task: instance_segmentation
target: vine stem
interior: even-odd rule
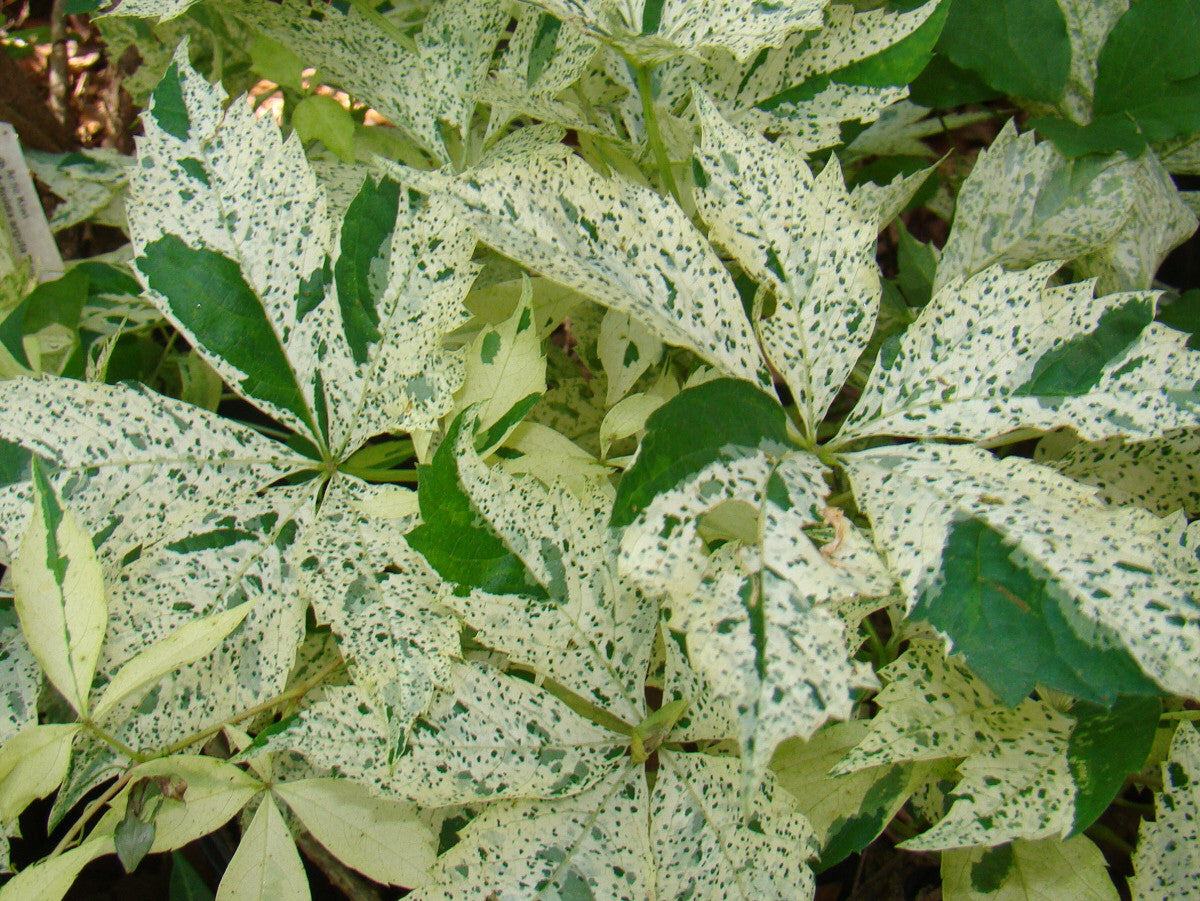
[[[1200,720],[1200,710],[1181,710],[1177,711],[1169,711],[1160,715],[1160,720],[1186,720],[1193,721]]]
[[[630,64],[635,71],[638,89],[641,98],[644,124],[651,149],[656,160],[659,172],[665,187],[680,206],[684,206],[672,171],[670,162],[660,128],[654,102],[652,75],[652,66],[636,64],[629,60]]]
[[[70,847],[82,831],[85,825],[100,808],[108,803],[119,794],[130,780],[133,772],[132,768],[123,773],[102,795],[91,802],[53,850],[47,859],[58,856]]]

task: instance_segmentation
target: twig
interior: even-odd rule
[[[48,68],[49,105],[56,118],[66,128],[73,131],[72,113],[69,103],[70,87],[70,77],[66,45],[66,0],[53,0],[49,22],[49,33],[51,45]]]

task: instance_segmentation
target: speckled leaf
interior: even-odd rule
[[[1100,290],[1104,292],[1147,289],[1152,285],[1155,274],[1168,253],[1194,233],[1197,226],[1197,217],[1183,200],[1169,174],[1153,153],[1146,153],[1133,162],[1129,178],[1131,183],[1133,203],[1120,228],[1105,247],[1080,260],[1077,270],[1081,276],[1098,276]]]
[[[1163,788],[1155,797],[1155,821],[1142,823],[1133,862],[1135,873],[1132,884],[1133,898],[1137,901],[1153,901],[1168,897],[1182,900],[1196,897],[1200,884],[1200,761],[1200,734],[1190,722],[1182,722],[1176,731],[1168,758],[1161,768]]]
[[[161,747],[276,695],[284,689],[295,652],[304,630],[305,605],[295,592],[294,542],[312,516],[314,484],[288,489],[281,487],[259,497],[239,498],[228,496],[223,507],[203,511],[167,534],[160,543],[138,547],[126,555],[111,591],[109,632],[100,669],[105,681],[111,680],[136,657],[198,619],[249,604],[248,611],[233,633],[223,638],[203,657],[162,676],[148,693],[136,692],[110,707],[110,729],[133,747]]]
[[[903,845],[919,851],[1001,843],[1017,838],[1039,839],[1069,834],[1073,820],[1074,782],[1066,757],[1072,721],[1042,701],[1026,700],[1015,708],[1005,705],[959,663],[945,659],[936,647],[918,644],[880,674],[889,682],[876,699],[881,711],[871,720],[870,735],[835,768],[834,773],[849,773],[868,767],[955,757],[966,758],[957,768],[962,778],[954,790],[950,812],[931,829]]]
[[[816,882],[804,861],[816,851],[812,830],[793,798],[768,774],[757,789],[744,799],[739,792],[741,764],[735,758],[664,752],[650,801],[650,837],[657,865],[658,898],[731,899],[770,901],[813,897]]]
[[[558,798],[580,794],[609,779],[624,761],[628,739],[592,724],[556,698],[532,684],[480,666],[457,665],[435,704],[412,735],[408,751],[394,768],[393,785],[406,796],[427,807],[528,798]]]
[[[729,374],[765,385],[769,383],[733,281],[714,251],[678,206],[651,190],[619,177],[604,178],[575,156],[563,161],[536,159],[521,165],[497,164],[455,179],[430,173],[406,172],[404,178],[423,190],[446,190],[462,203],[462,215],[483,241],[527,266],[645,324],[667,343],[688,348]]]
[[[73,513],[96,540],[98,554],[104,566],[114,566],[136,548],[154,543],[213,503],[251,494],[305,465],[304,460],[276,442],[212,414],[143,389],[58,379],[16,380],[0,382],[0,458],[5,476],[0,491],[0,533],[11,554],[26,528],[30,509],[29,467],[35,453],[55,475],[52,480],[59,486],[70,483],[68,502]]]
[[[50,219],[51,230],[57,232],[89,219],[101,224],[125,228],[123,194],[128,184],[128,172],[133,158],[108,148],[96,148],[61,154],[53,154],[37,151],[26,151],[26,161],[39,182],[45,184],[60,200]]]
[[[532,289],[527,280],[517,306],[506,320],[494,326],[485,324],[473,340],[467,351],[463,386],[455,397],[455,410],[459,412],[476,403],[483,405],[477,411],[481,429],[488,429],[518,403],[531,395],[540,395],[546,389],[546,362],[532,308]]]
[[[177,628],[164,638],[149,644],[119,668],[101,693],[93,710],[93,717],[99,721],[122,699],[153,684],[169,672],[192,663],[208,654],[242,622],[250,611],[253,602],[246,602],[225,611],[191,621]]]
[[[1144,441],[1126,441],[1118,437],[1096,442],[1074,442],[1064,450],[1054,439],[1059,433],[1050,435],[1038,445],[1033,459],[1053,467],[1072,479],[1099,488],[1102,499],[1117,505],[1135,503],[1160,515],[1166,515],[1181,509],[1191,516],[1200,515],[1200,432],[1192,430],[1171,430],[1160,438]]]
[[[997,263],[1014,268],[1045,260],[1071,260],[1102,249],[1120,229],[1134,202],[1133,171],[1137,165],[1116,156],[1091,155],[1077,160],[1067,160],[1048,141],[1036,145],[1031,130],[1019,135],[1011,119],[987,150],[980,154],[956,201],[955,226],[944,249],[935,280],[934,292],[957,280],[964,280]]]
[[[436,856],[437,838],[416,815],[412,805],[371,796],[364,787],[348,780],[324,778],[276,784],[274,794],[283,800],[312,835],[340,861],[378,882],[411,887],[424,881],[426,871]]]
[[[325,201],[308,166],[298,137],[284,142],[275,123],[255,117],[248,102],[236,102],[224,111],[225,91],[209,84],[187,64],[186,43],[157,87],[138,150],[139,162],[132,177],[128,216],[138,272],[156,304],[229,385],[279,419],[321,442],[325,428],[318,420],[326,404],[318,371],[328,354],[325,344],[342,336],[336,308],[325,300],[329,224]],[[197,294],[209,295],[211,303],[196,304]]]
[[[836,163],[831,161],[814,179],[803,157],[792,155],[761,138],[744,134],[728,124],[706,96],[696,93],[704,139],[695,159],[704,173],[697,178],[696,204],[709,226],[711,239],[728,250],[751,277],[772,288],[776,303],[774,314],[755,323],[769,361],[785,378],[806,429],[812,435],[869,339],[878,309],[881,287],[875,260],[876,222],[861,215],[852,203]]]
[[[1077,836],[1066,840],[1018,841],[993,848],[977,848],[946,851],[942,853],[943,898],[947,901],[1060,901],[1067,898],[1080,901],[1116,901],[1120,896],[1107,870],[1105,857],[1098,847],[1085,837]]]
[[[329,483],[316,520],[301,540],[299,588],[320,622],[330,626],[355,681],[367,697],[389,739],[392,754],[401,748],[416,716],[426,710],[436,689],[450,678],[450,660],[459,654],[459,624],[433,606],[444,584],[403,537],[416,520],[416,496],[410,489],[369,485],[340,474]]]
[[[440,858],[431,875],[430,884],[408,896],[417,901],[448,901],[491,894],[500,901],[523,901],[527,899],[602,898],[614,901],[643,901],[654,896],[654,871],[647,813],[649,797],[642,767],[625,767],[614,771],[605,781],[589,791],[573,797],[548,801],[517,801],[492,804],[466,826],[457,844]]]
[[[89,696],[105,634],[108,606],[104,577],[92,541],[46,477],[43,464],[36,457],[31,461],[33,508],[28,530],[12,560],[11,569],[15,608],[28,645],[50,681],[81,717],[87,715]]]
[[[606,404],[611,406],[623,398],[645,372],[659,361],[663,351],[662,343],[655,333],[618,311],[609,310],[603,319],[597,343],[597,352],[607,376]]]
[[[1067,424],[1091,441],[1121,435],[1139,439],[1155,438],[1170,430],[1200,423],[1200,354],[1186,347],[1187,336],[1153,322],[1154,294],[1128,293],[1094,297],[1092,282],[1053,287],[1044,286],[1058,264],[1048,262],[1014,274],[995,266],[964,282],[954,282],[938,292],[905,333],[886,341],[861,399],[839,433],[842,440],[883,435],[990,439],[1021,428],[1046,430]]]
[[[746,60],[765,46],[779,46],[792,32],[812,30],[821,27],[823,10],[829,0],[784,0],[772,3],[751,2],[747,0],[626,0],[619,4],[596,0],[536,0],[537,4],[565,21],[575,21],[606,40],[649,62],[660,62],[682,52],[697,53],[705,49],[722,48],[739,60]]]
[[[1056,0],[1065,17],[1071,49],[1071,63],[1064,96],[1058,105],[1075,122],[1087,122],[1091,117],[1091,103],[1094,87],[1098,55],[1110,31],[1129,7],[1129,0]]]
[[[1200,608],[1195,601],[1197,565],[1192,550],[1200,534],[1136,507],[1108,508],[1090,490],[1049,469],[1015,456],[1001,460],[970,446],[909,445],[856,453],[845,458],[859,505],[872,521],[875,536],[904,589],[912,616],[932,621],[966,657],[968,664],[1011,704],[1039,683],[1099,702],[1109,702],[1119,694],[1147,694],[1155,691],[1147,676],[1164,689],[1190,697],[1200,682]]]
[[[42,672],[20,629],[15,610],[0,603],[0,746],[19,731],[37,722],[37,711],[36,704],[42,681]]]
[[[252,901],[272,897],[293,899],[304,901],[311,897],[304,867],[288,829],[272,797],[269,793],[263,799],[226,869],[217,892],[217,901]]]
[[[111,12],[121,16],[167,20],[179,15],[199,0],[120,0],[120,3],[110,3],[100,4],[104,7],[99,13]]]
[[[475,451],[469,433],[459,435],[456,450],[462,483],[476,509],[544,589],[544,598],[492,598],[481,594],[448,601],[498,649],[633,725],[641,718],[643,681],[649,664],[650,638],[654,629],[653,609],[626,581],[616,576],[616,539],[606,526],[612,507],[611,495],[595,486],[580,499],[558,485],[547,487],[533,477],[512,477],[498,468],[488,468]],[[514,606],[521,612],[505,613]]]

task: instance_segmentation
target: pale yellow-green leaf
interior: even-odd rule
[[[345,162],[354,162],[354,141],[355,123],[349,111],[336,98],[323,94],[313,94],[306,97],[297,104],[292,114],[292,125],[305,142],[319,141]]]
[[[34,467],[34,507],[28,530],[11,564],[14,602],[27,643],[51,682],[81,716],[87,712],[88,696],[103,642],[108,611],[103,574],[89,535],[83,532],[71,511],[66,509],[39,467]]]
[[[710,238],[730,251],[750,276],[772,288],[776,303],[773,315],[755,322],[759,337],[772,364],[785,377],[806,430],[812,435],[868,341],[878,310],[882,285],[874,258],[877,233],[875,218],[861,215],[843,184],[840,168],[833,160],[814,178],[802,156],[789,154],[756,135],[747,135],[728,124],[705,94],[695,94],[704,137],[696,159],[705,172],[707,184],[696,191],[697,208],[711,227]]]
[[[495,326],[487,325],[477,334],[467,351],[463,385],[455,397],[455,413],[477,403],[482,404],[475,414],[479,416],[481,430],[490,427],[520,401],[532,394],[540,394],[546,389],[546,362],[532,308],[532,287],[526,279],[517,306],[505,321]]]
[[[768,379],[733,281],[713,249],[674,202],[620,177],[604,178],[576,156],[563,161],[536,160],[520,166],[497,164],[454,179],[431,173],[404,172],[397,175],[424,191],[445,190],[461,203],[461,218],[485,241],[503,254],[644,324],[669,344],[686,347],[731,375],[767,384]]]
[[[283,800],[314,837],[342,862],[378,882],[409,887],[423,883],[437,853],[437,837],[415,814],[415,805],[375,797],[357,783],[343,779],[325,778],[278,784],[274,788],[275,795]]]
[[[1135,873],[1132,888],[1135,901],[1194,898],[1200,883],[1200,733],[1187,721],[1180,723],[1171,745],[1170,755],[1161,768],[1163,789],[1155,798],[1155,821],[1142,823],[1133,862]]]
[[[1108,872],[1105,857],[1092,841],[1082,835],[1063,840],[1017,841],[994,848],[955,849],[944,851],[941,857],[943,901],[1109,901],[1118,901],[1120,896]]]
[[[594,488],[609,489],[610,468],[602,464],[586,451],[558,432],[536,422],[523,422],[514,428],[504,443],[506,454],[499,464],[505,471],[513,475],[532,475],[548,487],[557,481],[579,497],[584,497]],[[517,452],[516,457],[507,454],[513,451]]]
[[[92,715],[97,721],[107,715],[120,700],[153,684],[166,674],[196,661],[213,651],[222,640],[241,624],[253,606],[253,602],[247,602],[230,609],[184,624],[162,639],[150,645],[123,664],[101,694],[94,707]]]
[[[70,761],[72,743],[80,728],[78,724],[48,724],[30,726],[6,741],[0,751],[0,823],[6,827],[14,823],[16,819],[33,800],[44,797],[59,786],[66,775]]]
[[[305,901],[311,897],[304,867],[290,833],[271,795],[267,793],[242,838],[222,877],[216,897],[218,901],[264,901],[270,899]]]
[[[129,786],[141,778],[176,777],[187,783],[183,801],[164,800],[155,817],[156,832],[152,851],[158,853],[179,848],[218,829],[239,812],[253,797],[264,789],[263,784],[242,770],[223,760],[207,756],[173,755],[138,765],[129,774]],[[123,817],[130,790],[128,786],[115,800],[96,828],[112,831]]]
[[[71,887],[82,869],[94,859],[114,851],[112,835],[104,835],[87,840],[82,844],[57,856],[46,859],[23,870],[6,883],[0,890],[0,901],[59,901]]]
[[[1052,574],[1054,595],[1073,627],[1096,647],[1123,647],[1152,679],[1168,691],[1192,697],[1200,684],[1200,614],[1195,605],[1197,566],[1194,552],[1200,533],[1178,520],[1164,520],[1139,507],[1110,508],[1090,489],[1046,467],[1013,455],[1001,460],[982,450],[964,445],[908,444],[849,454],[844,459],[859,506],[873,524],[875,537],[912,606],[941,574],[943,549],[953,522],[968,518],[978,520],[1045,573]]]
[[[670,398],[652,390],[647,392],[637,392],[629,395],[613,406],[605,416],[600,428],[601,456],[606,458],[613,443],[634,435],[644,429],[646,421],[652,413],[664,404]],[[679,390],[677,383],[675,393]]]
[[[798,806],[813,828],[818,843],[823,847],[848,822],[861,814],[873,814],[879,810],[879,830],[890,821],[915,787],[921,768],[916,766],[897,780],[895,786],[881,797],[877,796],[884,780],[893,781],[897,765],[867,768],[843,775],[829,775],[830,770],[846,756],[847,752],[865,738],[871,725],[866,719],[826,725],[808,741],[792,738],[780,745],[771,764],[780,785],[797,800]],[[870,799],[875,805],[867,806]]]

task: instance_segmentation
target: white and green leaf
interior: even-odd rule
[[[1155,796],[1155,821],[1142,823],[1133,862],[1135,873],[1131,887],[1134,899],[1141,901],[1173,896],[1186,897],[1196,885],[1200,870],[1200,844],[1197,833],[1200,815],[1200,734],[1190,722],[1182,722],[1175,733],[1167,760],[1162,765],[1163,790]]]

